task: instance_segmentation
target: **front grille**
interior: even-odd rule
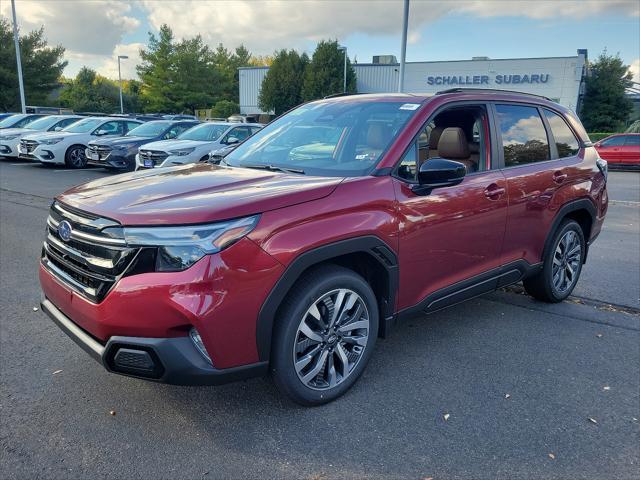
[[[30,153],[34,151],[37,146],[39,142],[32,140],[28,140],[22,139],[20,142],[22,149],[24,153]]]
[[[139,149],[139,157],[142,164],[145,165],[145,161],[151,161],[153,166],[157,166],[162,164],[168,156],[167,152],[152,150],[147,150]]]
[[[100,145],[89,145],[87,149],[91,154],[97,154],[98,160],[102,161],[106,160],[111,153],[112,152],[112,148],[108,146]]]
[[[69,207],[56,201],[52,206],[47,221],[47,228],[42,257],[44,267],[61,281],[91,301],[99,303],[121,277],[125,275],[141,249],[128,247],[125,242],[121,226],[115,221],[98,217]],[[60,225],[64,220],[71,226],[70,235],[64,240],[59,233]]]

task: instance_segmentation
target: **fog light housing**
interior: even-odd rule
[[[213,365],[210,357],[206,349],[199,333],[196,328],[192,328],[189,333],[191,339],[194,344],[198,350],[206,359],[211,365]]]

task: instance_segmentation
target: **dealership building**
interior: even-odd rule
[[[433,94],[439,91],[458,87],[467,88],[487,88],[513,90],[545,96],[575,111],[579,111],[581,98],[584,91],[584,81],[586,70],[587,50],[580,48],[575,56],[563,57],[492,59],[485,57],[475,57],[470,60],[424,62],[406,62],[404,92]],[[372,64],[353,64],[357,79],[357,92],[364,93],[397,92],[399,80],[399,65],[393,55],[374,56]],[[247,67],[239,69],[239,89],[240,109],[242,114],[265,114],[258,106],[258,99],[263,79],[268,71],[268,67]]]

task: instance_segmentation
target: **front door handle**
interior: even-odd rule
[[[555,183],[560,184],[564,182],[565,179],[566,181],[567,175],[568,174],[561,172],[563,171],[555,171],[553,175],[553,179]]]
[[[506,192],[505,188],[501,187],[499,187],[496,183],[492,183],[486,188],[485,188],[484,192],[485,196],[491,200],[496,200],[500,198]]]

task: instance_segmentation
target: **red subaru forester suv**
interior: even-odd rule
[[[202,164],[124,174],[87,183],[57,196],[51,208],[39,272],[44,296],[41,308],[77,343],[111,372],[173,384],[214,384],[270,373],[281,390],[294,400],[307,406],[328,402],[343,394],[361,376],[379,336],[385,336],[398,318],[437,310],[520,280],[535,298],[549,302],[563,301],[576,285],[590,245],[600,232],[607,208],[607,165],[598,156],[580,122],[570,110],[541,97],[502,91],[457,89],[430,96],[391,94],[341,96],[304,104],[277,119],[231,152],[219,165]]]

